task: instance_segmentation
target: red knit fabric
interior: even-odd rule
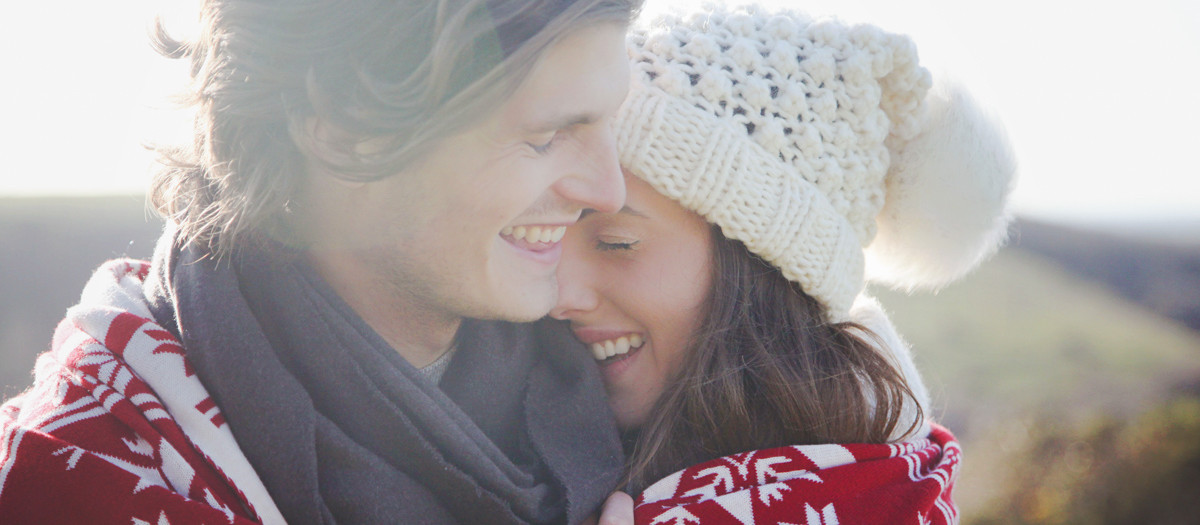
[[[928,438],[897,444],[809,445],[760,450],[723,457],[684,469],[655,483],[639,496],[635,510],[636,524],[770,524],[785,523],[810,525],[863,524],[957,524],[959,516],[952,500],[953,483],[957,475],[961,451],[952,434],[936,424]]]
[[[115,298],[112,303],[74,307],[56,331],[51,350],[38,358],[34,387],[0,407],[0,519],[3,523],[178,524],[257,523],[257,516],[242,494],[209,456],[199,449],[181,425],[182,418],[192,426],[209,425],[201,432],[230,437],[208,453],[240,455],[216,406],[193,375],[177,339],[148,318],[119,308],[121,292],[135,289],[147,275],[147,262],[117,261],[104,266],[93,279],[100,297]],[[150,384],[181,386],[170,390],[168,404]]]

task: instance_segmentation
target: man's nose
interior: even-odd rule
[[[602,212],[616,212],[624,206],[626,191],[624,180],[618,159],[615,137],[610,126],[598,126],[582,146],[578,161],[570,174],[559,181],[556,189],[561,196],[585,209],[591,209]]]

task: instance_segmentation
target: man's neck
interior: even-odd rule
[[[340,271],[335,262],[310,254],[309,260],[315,269],[349,306],[398,353],[416,368],[422,368],[434,362],[453,347],[454,338],[462,321],[461,317],[432,310],[414,297],[390,287],[374,285],[370,280],[357,278],[361,273],[349,271]]]
[[[424,368],[449,351],[453,345],[455,335],[461,323],[461,318],[447,319],[418,310],[411,305],[384,304],[372,303],[360,307],[344,297],[350,307],[397,352],[416,368]]]

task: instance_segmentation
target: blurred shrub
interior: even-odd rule
[[[1103,417],[1073,430],[1047,423],[1032,428],[1028,452],[1024,457],[1028,464],[1012,466],[1019,475],[1012,477],[1005,503],[975,514],[969,523],[978,524],[1192,524],[1200,522],[1200,397],[1178,398],[1131,421]]]

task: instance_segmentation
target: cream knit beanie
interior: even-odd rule
[[[868,25],[848,26],[833,20],[815,20],[794,11],[769,11],[752,5],[733,8],[709,6],[691,15],[672,14],[632,28],[628,43],[633,67],[632,89],[618,116],[617,139],[622,165],[664,194],[720,226],[725,236],[740,241],[825,305],[832,320],[844,320],[867,278],[904,288],[937,287],[963,275],[1000,245],[1008,219],[1004,206],[1016,170],[1004,132],[958,89],[932,89],[931,74],[920,66],[912,40]]]

